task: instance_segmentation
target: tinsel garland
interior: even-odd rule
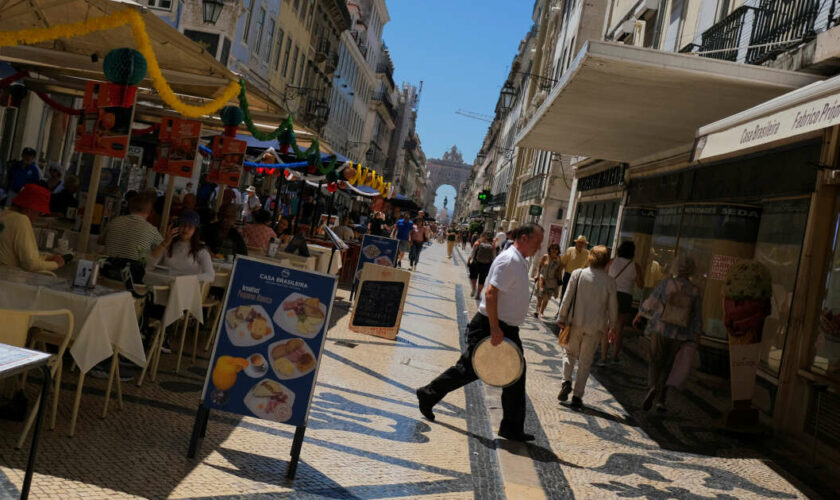
[[[65,113],[69,115],[81,115],[84,109],[76,109],[65,106],[59,103],[53,99],[47,94],[43,92],[35,92],[47,105],[56,110]]]
[[[87,35],[93,32],[115,29],[129,24],[138,50],[146,59],[148,66],[148,74],[154,87],[164,102],[185,117],[195,118],[214,113],[220,109],[236,96],[240,89],[239,83],[235,81],[230,82],[219,97],[201,106],[195,106],[184,103],[175,95],[162,73],[150,41],[142,15],[135,9],[126,9],[112,14],[76,23],[66,24],[42,28],[32,28],[9,32],[0,32],[0,47],[14,46],[24,44],[31,45],[60,38],[68,38]]]

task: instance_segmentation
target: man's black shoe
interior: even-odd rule
[[[558,400],[561,402],[564,402],[568,400],[568,397],[572,390],[572,385],[570,381],[563,382],[561,390],[558,396]]]
[[[582,410],[583,406],[582,399],[576,396],[572,396],[572,401],[570,407],[574,410],[578,411]]]
[[[428,401],[428,397],[423,393],[421,389],[417,389],[416,394],[418,399],[418,403],[419,409],[422,415],[426,418],[431,421],[435,421],[435,416],[432,410],[434,404],[430,404]]]
[[[517,432],[500,429],[497,436],[511,441],[524,442],[534,441],[536,436],[529,434],[522,431]]]
[[[657,394],[655,387],[650,389],[645,398],[643,402],[642,409],[645,411],[649,411],[652,407]]]

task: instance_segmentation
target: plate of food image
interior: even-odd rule
[[[225,316],[225,322],[228,335],[233,345],[243,347],[258,345],[270,339],[274,336],[274,328],[268,314],[261,305],[244,305],[229,310]]]
[[[292,293],[283,301],[274,314],[273,318],[276,323],[289,333],[306,338],[315,338],[326,320],[326,307],[319,299],[298,293]]]
[[[381,252],[379,248],[372,244],[368,244],[362,251],[368,259],[374,259],[379,256]]]
[[[260,378],[266,374],[268,370],[268,363],[263,355],[259,353],[253,353],[248,358],[249,365],[244,370],[247,375],[253,378]]]
[[[245,397],[244,402],[247,408],[257,417],[278,422],[284,422],[290,419],[293,413],[292,410],[295,398],[295,394],[282,384],[270,379],[263,379],[254,385]]]
[[[387,267],[393,267],[393,262],[389,257],[385,256],[381,256],[374,260],[375,264]]]
[[[294,379],[305,375],[313,371],[316,365],[315,355],[303,339],[295,338],[285,340],[276,342],[268,346],[269,363],[278,379],[285,380]]]

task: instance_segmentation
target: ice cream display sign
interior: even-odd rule
[[[296,426],[301,437],[296,440],[298,451],[306,424],[326,335],[336,287],[336,277],[318,273],[286,268],[273,263],[240,256],[234,263],[229,286],[226,292],[216,337],[189,451],[194,455],[197,438],[203,436],[209,410],[220,410]]]

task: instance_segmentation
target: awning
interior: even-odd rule
[[[697,137],[693,159],[706,159],[752,148],[773,142],[789,139],[840,124],[840,77],[835,77],[793,91],[749,109],[700,128]]]
[[[822,79],[818,76],[688,55],[605,42],[587,42],[558,83],[517,138],[517,146],[618,161],[629,162],[657,153],[692,144],[698,127]]]
[[[80,22],[107,15],[129,8],[140,9],[153,48],[164,76],[176,93],[211,98],[237,76],[197,44],[179,32],[144,6],[132,0],[29,0],[6,2],[0,8],[0,31],[13,31]],[[72,76],[102,80],[102,59],[112,49],[135,45],[128,25],[114,29],[94,32],[86,35],[60,39],[34,45],[22,45],[0,48],[0,59],[12,62],[18,69],[28,69],[53,77]],[[249,105],[256,111],[280,110],[278,106],[258,90],[248,88]],[[97,62],[92,60],[93,53],[98,56]],[[148,86],[148,81],[139,86]]]

